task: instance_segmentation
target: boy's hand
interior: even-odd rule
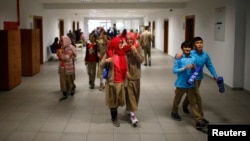
[[[182,58],[182,54],[180,53],[176,53],[175,58],[178,59]]]
[[[195,67],[195,65],[194,64],[190,64],[186,66],[185,69],[191,69]]]
[[[135,46],[133,44],[131,47],[132,52],[135,54],[137,53],[137,50]]]
[[[111,57],[106,59],[105,60],[106,63],[111,62],[112,62],[113,59]]]

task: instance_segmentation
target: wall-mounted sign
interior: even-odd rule
[[[218,7],[220,8],[216,8],[215,11],[215,21],[214,32],[214,36],[216,41],[224,41],[225,37],[225,7]]]

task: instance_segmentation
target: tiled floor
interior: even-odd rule
[[[100,92],[97,87],[93,90],[89,89],[86,69],[82,60],[82,56],[79,54],[76,64],[76,83],[77,87],[75,96],[71,97],[64,101],[60,102],[58,100],[62,95],[59,90],[59,78],[57,72],[58,61],[54,61],[46,63],[41,66],[41,72],[33,77],[23,77],[20,85],[9,91],[0,91],[0,141],[185,141],[207,141],[207,134],[199,131],[194,128],[194,123],[191,115],[184,114],[180,108],[179,112],[183,120],[179,122],[171,119],[170,115],[174,93],[174,88],[175,75],[172,73],[173,59],[157,50],[152,49],[152,66],[148,67],[142,66],[141,94],[139,107],[139,111],[136,113],[139,120],[139,125],[136,129],[130,125],[128,116],[124,112],[124,107],[119,108],[119,118],[121,123],[121,127],[115,127],[111,124],[109,111],[104,102],[104,92]],[[213,124],[250,123],[249,101],[250,97],[250,93],[242,91],[233,91],[227,88],[225,93],[222,94],[218,92],[218,88],[216,84],[212,79],[205,77],[201,85],[201,89],[204,106],[205,116]],[[99,80],[96,80],[96,86],[99,86]]]

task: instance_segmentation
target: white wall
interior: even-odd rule
[[[204,42],[204,50],[206,50],[209,54],[216,70],[218,75],[223,76],[225,80],[224,80],[226,84],[232,87],[233,85],[233,70],[234,64],[233,66],[234,58],[234,45],[235,39],[234,41],[235,20],[234,22],[235,16],[235,9],[232,1],[235,1],[233,0],[227,0],[215,1],[195,0],[193,1],[187,5],[186,11],[188,11],[195,14],[195,36],[200,36],[203,38]],[[214,39],[215,16],[215,8],[219,8],[217,7],[224,7],[226,8],[225,17],[225,41],[215,41]],[[210,74],[205,68],[205,73],[210,75]]]
[[[244,60],[247,58],[244,58],[245,38],[246,23],[244,22],[246,17],[244,15],[246,7],[244,6],[247,0],[236,1],[238,0],[222,0],[218,1],[214,0],[213,1],[199,0],[194,0],[188,4],[186,10],[196,14],[195,21],[196,19],[195,26],[195,35],[203,37],[204,41],[204,49],[209,53],[212,60],[215,68],[218,74],[224,77],[226,84],[233,88],[244,88],[244,79],[246,79],[243,74],[244,74]],[[214,40],[215,15],[215,8],[220,7],[226,7],[225,18],[225,41],[218,41]],[[210,74],[206,69],[205,73]]]
[[[245,58],[244,67],[245,65],[244,72],[244,89],[248,90],[249,92],[250,90],[250,72],[249,74],[250,70],[250,60],[249,62],[250,58],[250,39],[249,41],[250,37],[250,1],[248,1],[247,6],[247,16],[246,31],[246,36],[245,40],[246,38],[245,53]]]
[[[44,37],[43,35],[44,43],[44,48],[48,47],[49,45],[53,43],[55,37],[59,37],[59,21],[60,19],[64,21],[64,35],[68,35],[66,34],[70,31],[68,30],[72,30],[72,25],[73,21],[77,22],[78,20],[79,24],[79,28],[83,29],[83,17],[79,16],[80,15],[75,15],[75,13],[70,11],[60,10],[44,10],[43,18],[44,24],[43,22],[44,32],[43,30]],[[44,59],[46,59],[43,61],[47,61],[48,56],[46,51]]]
[[[170,56],[174,56],[177,52],[181,52],[180,44],[184,39],[185,36],[183,28],[184,16],[183,17],[184,10],[182,9],[175,9],[171,12],[168,10],[162,11],[161,13],[157,13],[149,15],[145,18],[147,19],[143,21],[146,23],[148,23],[148,21],[155,21],[155,48],[156,48],[162,51],[164,50],[164,21],[167,20],[169,21],[169,45],[168,53]]]
[[[10,21],[17,22],[17,7],[16,0],[1,0],[0,9],[0,30],[3,30],[4,28],[3,22],[6,21]]]
[[[195,36],[201,36],[204,40],[204,49],[209,53],[213,63],[218,75],[223,76],[227,85],[233,88],[240,88],[249,89],[249,75],[247,72],[250,72],[249,65],[246,65],[249,59],[247,55],[244,57],[241,50],[239,52],[239,45],[235,43],[241,43],[241,41],[247,41],[246,46],[244,44],[240,44],[240,49],[245,49],[249,52],[249,41],[246,40],[249,39],[249,25],[248,27],[247,38],[244,34],[245,24],[247,23],[242,23],[245,17],[241,17],[240,13],[244,12],[244,8],[242,9],[242,4],[237,3],[247,2],[244,0],[239,1],[233,0],[208,0],[193,0],[186,4],[186,8],[183,10],[174,9],[173,12],[156,13],[148,16],[146,21],[156,21],[156,28],[155,32],[156,36],[156,48],[157,48],[163,51],[163,25],[164,19],[169,19],[169,55],[174,56],[176,52],[180,52],[180,45],[184,38],[185,33],[182,29],[182,25],[184,21],[184,17],[190,15],[195,15]],[[225,18],[225,41],[217,41],[214,39],[215,17],[215,8],[220,7],[226,7]],[[242,22],[235,22],[236,17]],[[209,71],[205,69],[206,74],[210,75]],[[245,70],[244,65],[238,63],[245,63]],[[241,40],[242,37],[245,37],[246,39]],[[249,14],[248,16],[248,24],[249,22]],[[235,36],[236,32],[239,35]],[[249,5],[248,7],[248,13],[249,11]]]

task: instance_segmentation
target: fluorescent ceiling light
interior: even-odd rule
[[[139,2],[152,2],[152,0],[139,0]]]

